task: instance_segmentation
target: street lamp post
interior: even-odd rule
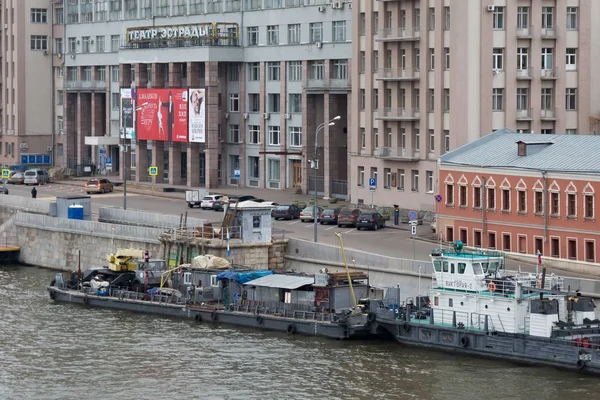
[[[121,129],[122,136],[122,140],[121,149],[123,153],[123,169],[124,173],[123,178],[123,195],[124,193],[123,202],[123,209],[126,210],[127,202],[126,203],[127,189],[127,173],[128,175],[127,161],[126,159],[129,154],[129,149],[131,144],[127,144],[126,131],[125,127],[122,126]],[[133,107],[132,106],[133,118],[133,131],[135,136],[136,130],[136,115],[137,111],[142,110],[149,104],[146,102],[140,105],[140,107],[135,108],[135,99],[132,99]]]
[[[314,171],[314,199],[313,212],[314,234],[314,242],[317,243],[317,224],[318,226],[317,217],[317,213],[318,207],[317,203],[318,199],[317,194],[317,180],[318,158],[318,137],[319,131],[325,127],[326,125],[331,126],[335,125],[335,121],[340,120],[341,118],[339,115],[328,121],[324,122],[317,126],[315,133],[315,138],[314,155],[313,159],[312,164]]]

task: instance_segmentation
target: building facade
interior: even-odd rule
[[[600,135],[561,135],[521,134],[502,129],[442,156],[439,166],[440,183],[438,189],[443,199],[438,206],[437,231],[443,241],[460,240],[470,246],[534,255],[540,252],[543,256],[587,262],[598,262],[598,245],[600,241],[600,233],[596,216],[596,192],[600,190],[600,170],[599,166]]]
[[[347,125],[349,108],[351,40],[351,9],[348,3],[323,0],[160,0],[70,1],[64,5],[65,33],[63,43],[65,107],[58,119],[64,120],[64,132],[59,141],[63,164],[72,167],[94,164],[124,174],[124,161],[137,181],[149,180],[148,166],[158,166],[158,181],[196,186],[236,185],[277,189],[299,188],[306,191],[315,184],[307,161],[313,158],[315,129],[321,123],[337,116],[342,117],[332,126],[326,125],[319,137],[318,191],[326,195],[345,191],[347,156]],[[164,103],[168,92],[178,93],[183,106],[188,96],[198,96],[187,90],[204,89],[204,137],[195,142],[163,136],[150,139],[142,134],[152,122],[145,116],[148,111],[171,124],[171,109],[156,105],[156,99]],[[130,141],[123,124],[122,89],[133,89],[135,131],[129,148],[123,153],[123,140]],[[119,138],[122,131],[127,139]]]
[[[465,0],[354,0],[353,19],[356,28],[353,33],[352,91],[351,114],[358,116],[352,122],[349,144],[349,191],[354,202],[370,198],[368,178],[377,177],[375,203],[385,205],[404,204],[408,207],[434,209],[437,186],[436,163],[439,156],[480,137],[480,133],[505,127],[516,131],[546,133],[566,132],[572,134],[598,132],[599,112],[598,76],[591,71],[600,59],[599,28],[592,22],[600,18],[600,2],[589,0],[499,0],[492,1]]]
[[[0,164],[5,165],[26,164],[42,166],[51,166],[53,151],[53,127],[52,108],[48,104],[54,93],[52,70],[51,46],[53,38],[53,14],[48,0],[3,0],[0,4]]]

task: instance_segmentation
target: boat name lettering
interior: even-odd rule
[[[592,354],[582,353],[584,354],[579,354],[579,360],[583,361],[587,361],[588,362],[592,361]]]
[[[445,287],[455,288],[460,289],[472,289],[473,287],[472,283],[470,283],[459,281],[445,281]]]

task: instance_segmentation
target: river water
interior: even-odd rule
[[[513,364],[402,347],[390,341],[337,341],[222,326],[200,325],[193,322],[132,313],[88,308],[76,305],[52,303],[45,289],[55,272],[35,267],[0,267],[0,400],[21,399],[156,399],[160,398],[189,399],[458,399],[536,399],[597,398],[600,379],[543,367],[526,367]]]

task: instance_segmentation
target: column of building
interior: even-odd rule
[[[200,158],[199,154],[200,150],[200,143],[193,143],[188,140],[187,147],[187,187],[196,187],[200,186]],[[200,77],[201,79],[200,63],[196,62],[187,62],[187,86],[191,88],[200,88]],[[192,112],[188,109],[188,113]]]
[[[182,183],[181,170],[182,144],[183,143],[174,141],[174,136],[169,144],[169,184],[174,185],[178,185]],[[171,88],[182,88],[181,71],[181,65],[178,63],[168,63],[168,86]],[[174,112],[176,116],[180,110],[176,110]]]
[[[131,72],[132,68],[131,64],[119,64],[119,87],[122,88],[131,87]],[[122,180],[124,179],[125,167],[129,172],[131,163],[130,164],[131,157],[129,157],[129,152],[125,153],[123,148],[121,146],[119,150],[120,159],[119,162],[119,179]],[[119,132],[120,138],[124,137],[125,133],[124,129],[121,121]],[[111,74],[107,74],[107,78],[108,76]],[[111,108],[107,108],[108,110]]]
[[[247,130],[247,120],[243,116],[247,112],[246,73],[246,69],[245,64],[239,63],[234,63],[232,68],[238,68],[240,100],[240,110],[242,114],[240,121],[240,130],[241,140],[239,160],[240,166],[240,171],[239,186],[246,187],[248,172],[247,174],[248,164],[246,154],[246,149],[248,141]]]
[[[205,86],[206,90],[205,99],[206,103],[205,108],[207,111],[205,129],[206,134],[205,157],[205,174],[206,178],[205,183],[206,188],[214,188],[218,186],[218,175],[219,135],[218,129],[219,127],[218,99],[218,62],[205,62]]]
[[[152,143],[152,166],[158,167],[158,175],[156,178],[157,183],[164,183],[164,168],[165,146],[168,142],[154,140]],[[153,88],[165,88],[165,64],[157,63],[153,63],[151,70],[151,83]],[[169,164],[169,170],[173,166]],[[168,117],[164,113],[165,119]]]
[[[136,125],[134,128],[134,139],[136,150],[136,159],[135,182],[143,182],[147,181],[149,175],[148,172],[148,140],[140,140],[138,137],[138,128],[139,122],[136,117]],[[138,63],[134,65],[135,77],[134,87],[136,91],[140,88],[147,88],[148,78],[147,64]],[[162,164],[160,167],[159,173],[163,170]],[[130,162],[130,156],[125,162]],[[137,114],[137,112],[134,108],[133,112]],[[135,104],[136,108],[139,106]]]
[[[78,165],[90,164],[90,160],[87,156],[87,148],[85,144],[85,137],[91,135],[91,92],[83,92],[79,91],[77,97],[77,138],[76,142],[77,164]],[[83,67],[78,67],[78,77],[80,81],[84,81],[83,72]]]
[[[269,141],[268,135],[269,135],[267,123],[263,115],[268,112],[268,104],[266,88],[266,62],[260,62],[259,80],[260,90],[260,105],[259,103],[260,111],[260,131],[262,134],[259,155],[259,178],[259,187],[264,188],[268,187],[267,178],[268,178],[267,163],[267,145]]]
[[[289,152],[288,139],[289,141],[288,132],[288,121],[285,117],[288,111],[287,108],[287,81],[286,74],[287,70],[285,61],[281,61],[280,66],[280,143],[282,151],[280,157],[280,189],[287,189],[288,173],[288,156]]]
[[[313,177],[314,170],[312,171],[310,162],[313,158],[314,150],[314,137],[310,131],[309,124],[313,121],[316,116],[312,109],[309,109],[308,95],[305,88],[302,91],[302,123],[304,140],[302,145],[303,149],[303,154],[305,154],[305,159],[302,164],[302,178],[301,189],[303,193],[308,193],[309,187],[309,182]],[[304,60],[302,62],[302,82],[306,82],[308,78],[308,74],[309,68],[308,61]]]

